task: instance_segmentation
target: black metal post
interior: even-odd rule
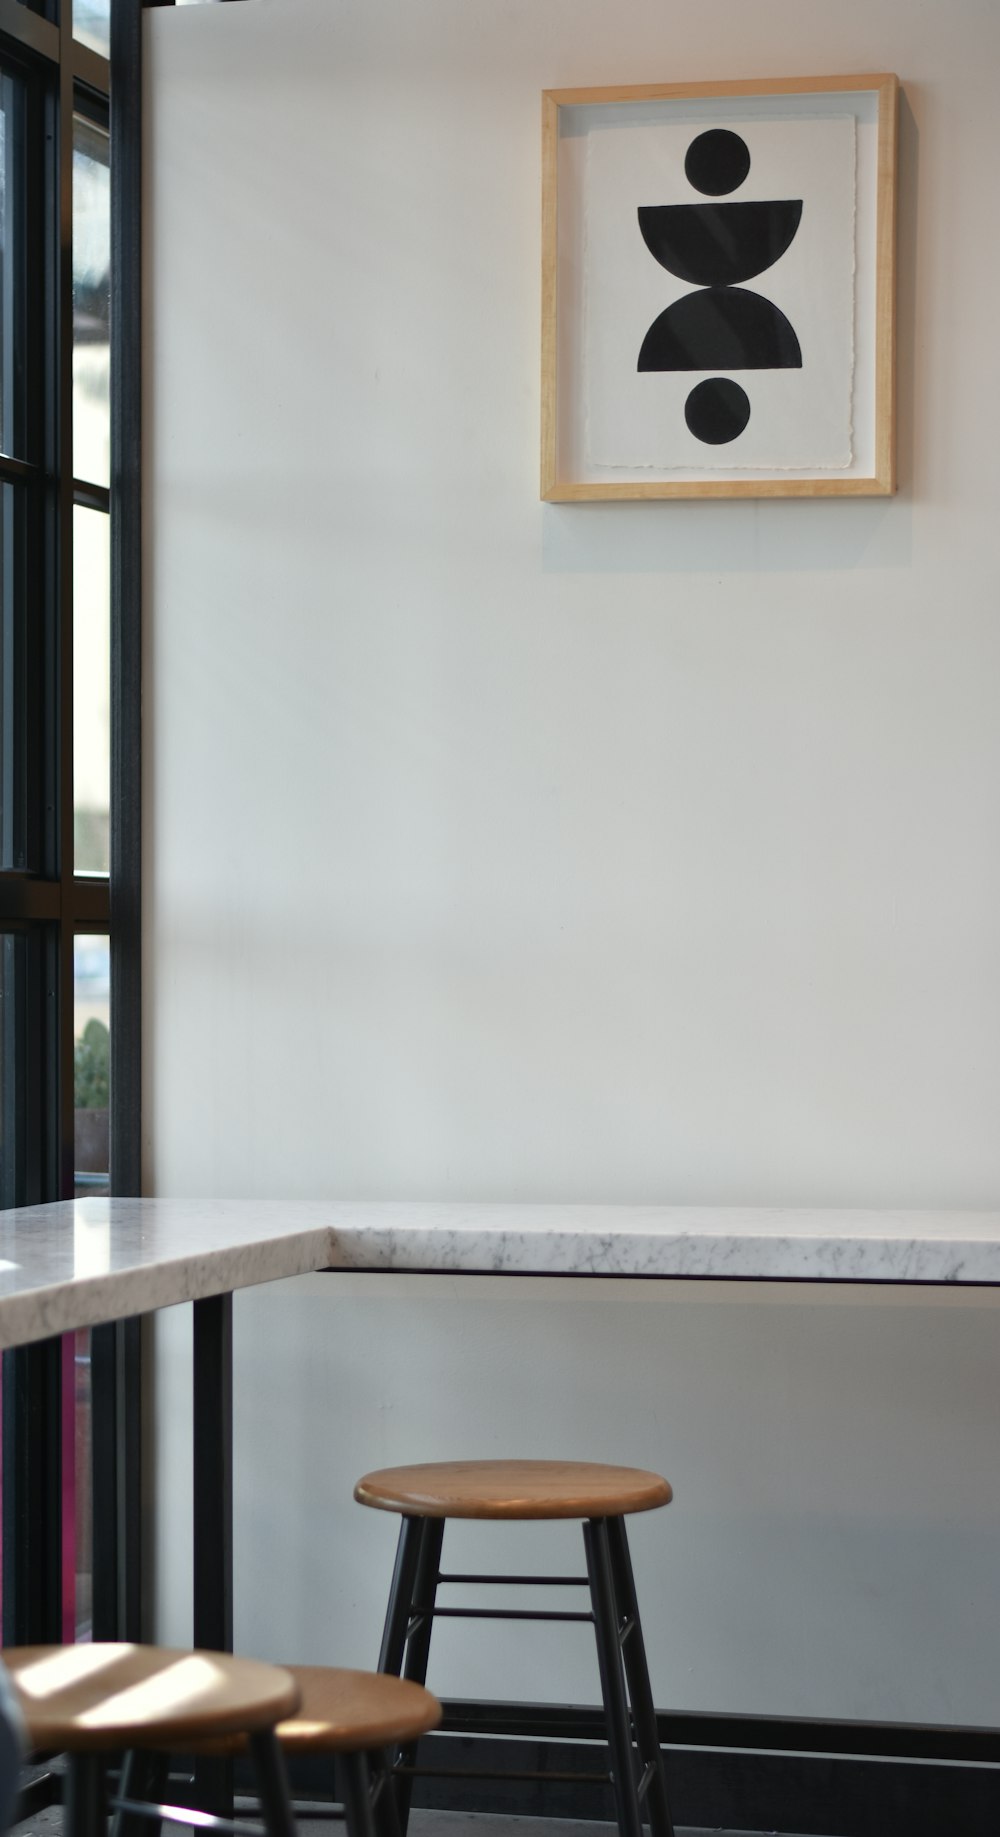
[[[228,1293],[193,1302],[193,1630],[195,1647],[231,1653],[233,1642],[232,1480],[232,1295]],[[225,1817],[232,1817],[233,1769],[231,1761],[205,1757],[195,1763],[196,1800],[201,1808]]]
[[[231,1652],[233,1636],[232,1508],[232,1295],[228,1293],[193,1302],[193,1435],[194,1495],[193,1549],[193,1621],[194,1645],[216,1651]]]
[[[3,1640],[5,1644],[60,1643],[62,1636],[61,1485],[61,1342],[57,1339],[3,1353]]]
[[[143,1630],[142,1573],[141,1404],[140,1390],[142,1319],[137,1317],[91,1330],[92,1476],[94,1507],[93,1538],[93,1635],[95,1639],[139,1641]]]

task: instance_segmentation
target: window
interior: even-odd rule
[[[138,772],[125,773],[121,808],[112,781],[113,728],[121,756],[138,754],[138,183],[121,186],[113,276],[109,0],[0,0],[0,1206],[108,1193],[114,1155],[118,1190],[138,1192]],[[3,1353],[3,1633],[6,1641],[86,1637],[91,1623],[91,1444],[94,1479],[117,1503],[94,1524],[93,1616],[101,1637],[136,1633],[136,1592],[123,1599],[117,1556],[137,1474],[121,1472],[124,1392],[138,1388],[138,1334],[103,1327],[88,1335]],[[140,0],[115,0],[121,100],[114,136],[138,177]],[[112,480],[112,365],[117,379],[117,476]],[[114,1076],[120,1050],[127,1075],[117,1092]],[[114,351],[111,343],[112,290],[116,290]],[[120,914],[112,919],[112,881]]]

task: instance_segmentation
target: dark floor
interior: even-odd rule
[[[532,1819],[470,1813],[414,1811],[409,1820],[409,1837],[616,1837],[616,1827],[610,1824],[553,1819]],[[52,1807],[15,1828],[16,1837],[61,1837],[62,1808]],[[676,1837],[779,1837],[778,1833],[759,1833],[724,1831],[719,1826],[710,1833],[688,1827],[677,1827]],[[304,1817],[298,1827],[302,1837],[328,1837],[343,1830],[341,1826],[324,1821],[311,1823]],[[164,1837],[178,1837],[183,1827],[164,1825]]]

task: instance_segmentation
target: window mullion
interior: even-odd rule
[[[111,775],[110,872],[111,906],[111,1192],[122,1196],[141,1193],[141,970],[140,937],[141,869],[141,491],[141,0],[113,0],[111,15],[112,100],[110,117],[111,227]],[[92,1393],[95,1429],[93,1478],[94,1506],[94,1637],[140,1639],[147,1610],[140,1529],[142,1518],[142,1323],[131,1319],[96,1329],[92,1336]]]
[[[110,837],[112,1086],[111,1103],[111,1193],[132,1196],[141,1193],[141,757],[142,589],[141,566],[141,382],[142,0],[113,0],[111,20],[111,327],[111,769],[112,799]]]
[[[71,4],[66,0],[60,9],[60,53],[58,99],[58,239],[54,376],[58,399],[55,424],[58,534],[56,592],[58,632],[58,873],[61,884],[63,921],[59,935],[58,1015],[59,1113],[59,1197],[72,1197],[74,1189],[73,998],[74,941],[73,928],[74,818],[73,752],[73,170],[74,51]]]

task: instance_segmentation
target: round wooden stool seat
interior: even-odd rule
[[[424,1687],[402,1679],[366,1671],[315,1666],[287,1667],[300,1693],[299,1711],[279,1724],[275,1734],[288,1752],[370,1750],[415,1738],[436,1728],[442,1717],[441,1703]]]
[[[290,1666],[285,1668],[298,1688],[301,1702],[295,1714],[279,1723],[274,1733],[288,1753],[364,1752],[415,1739],[437,1727],[442,1717],[441,1704],[425,1687],[387,1674],[318,1666]],[[235,1738],[228,1742],[198,1743],[194,1752],[234,1753],[246,1744]]]
[[[532,1460],[483,1460],[417,1464],[385,1469],[366,1474],[355,1486],[354,1499],[367,1506],[415,1517],[514,1520],[617,1517],[666,1505],[672,1499],[672,1488],[661,1476],[643,1469],[587,1462]]]
[[[267,1731],[297,1711],[301,1692],[288,1671],[260,1662],[202,1650],[179,1650],[121,1642],[5,1649],[1,1655],[12,1680],[32,1748],[47,1751],[93,1752],[124,1748],[180,1749],[194,1740]]]

